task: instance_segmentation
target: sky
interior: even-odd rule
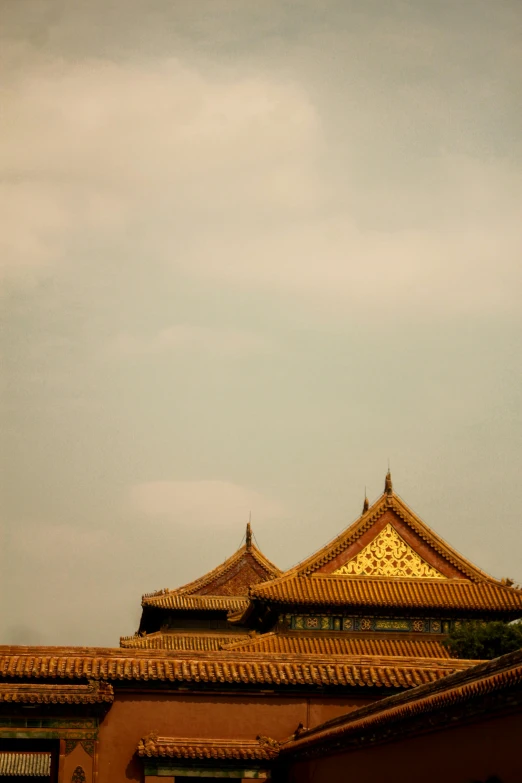
[[[522,392],[522,8],[518,0],[179,0],[3,0],[0,64],[0,299],[1,323],[0,644],[116,645],[139,626],[141,594],[191,581],[221,562],[240,546],[249,514],[259,548],[281,568],[288,568],[323,545],[359,516],[366,490],[371,502],[381,494],[389,459],[396,492],[440,535],[488,573],[522,582]]]

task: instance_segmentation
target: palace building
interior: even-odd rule
[[[141,624],[135,635],[122,637],[119,648],[0,647],[0,779],[35,779],[64,783],[174,783],[174,778],[214,778],[269,779],[307,783],[346,779],[350,769],[356,781],[466,781],[496,776],[504,783],[522,781],[522,766],[508,746],[522,726],[522,652],[489,663],[452,659],[443,643],[452,628],[470,620],[513,620],[522,617],[522,592],[508,580],[496,580],[468,561],[435,533],[395,494],[389,472],[382,495],[371,507],[366,499],[360,518],[317,553],[283,573],[254,544],[249,523],[244,545],[218,568],[182,587],[143,595]],[[497,750],[507,748],[502,762],[492,769],[492,737]],[[457,742],[462,751],[460,763],[450,766]],[[405,769],[404,756],[410,753],[411,763]],[[473,738],[485,737],[479,748]]]

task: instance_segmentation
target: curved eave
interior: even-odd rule
[[[241,596],[186,595],[175,592],[168,592],[163,594],[149,599],[145,597],[142,601],[142,608],[161,609],[165,609],[184,612],[204,611],[223,612],[236,612],[243,611],[247,606],[249,599]]]
[[[285,578],[253,588],[250,599],[286,607],[313,607],[324,610],[341,609],[347,611],[359,609],[401,609],[446,610],[466,612],[485,612],[500,613],[515,617],[522,616],[522,590],[488,582],[475,583],[467,580],[443,580],[372,577],[322,576],[313,575]]]

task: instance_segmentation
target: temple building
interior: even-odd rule
[[[520,613],[520,591],[513,588],[508,580],[498,581],[469,562],[436,534],[393,492],[391,476],[388,472],[383,495],[370,507],[366,499],[361,517],[342,534],[306,560],[283,574],[252,544],[252,530],[248,523],[245,545],[219,567],[188,585],[143,596],[141,625],[136,635],[120,639],[123,648],[183,650],[228,650],[274,654],[379,655],[426,658],[448,658],[442,641],[453,627],[468,620],[516,619]]]
[[[508,580],[496,580],[468,561],[435,533],[395,494],[389,472],[382,495],[371,507],[366,499],[361,516],[334,540],[290,570],[282,573],[254,544],[249,523],[244,545],[219,567],[183,587],[143,595],[141,624],[135,635],[122,637],[119,648],[0,647],[0,778],[49,780],[61,783],[174,783],[175,778],[210,778],[270,779],[299,783],[345,780],[350,769],[356,781],[436,781],[459,783],[496,777],[504,783],[521,783],[522,764],[508,746],[522,726],[522,652],[488,663],[451,658],[443,642],[452,628],[470,620],[512,620],[522,617],[522,592]],[[497,764],[489,736],[506,753]],[[459,744],[462,763],[448,763]],[[410,766],[399,763],[406,753],[411,755]],[[434,762],[426,762],[431,746]],[[482,738],[480,750],[472,738]]]
[[[219,650],[230,644],[248,639],[248,628],[238,623],[232,624],[228,616],[241,615],[249,605],[249,591],[252,586],[282,577],[282,572],[267,559],[253,543],[251,526],[248,522],[245,544],[221,565],[202,577],[184,586],[174,590],[167,589],[142,596],[143,611],[139,630],[134,636],[120,638],[120,647],[143,649],[189,650]]]

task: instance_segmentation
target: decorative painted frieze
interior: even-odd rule
[[[458,620],[445,620],[425,618],[402,618],[344,617],[324,615],[287,615],[284,620],[290,629],[298,631],[330,631],[353,632],[394,632],[448,634],[453,627],[457,627],[464,621]]]

